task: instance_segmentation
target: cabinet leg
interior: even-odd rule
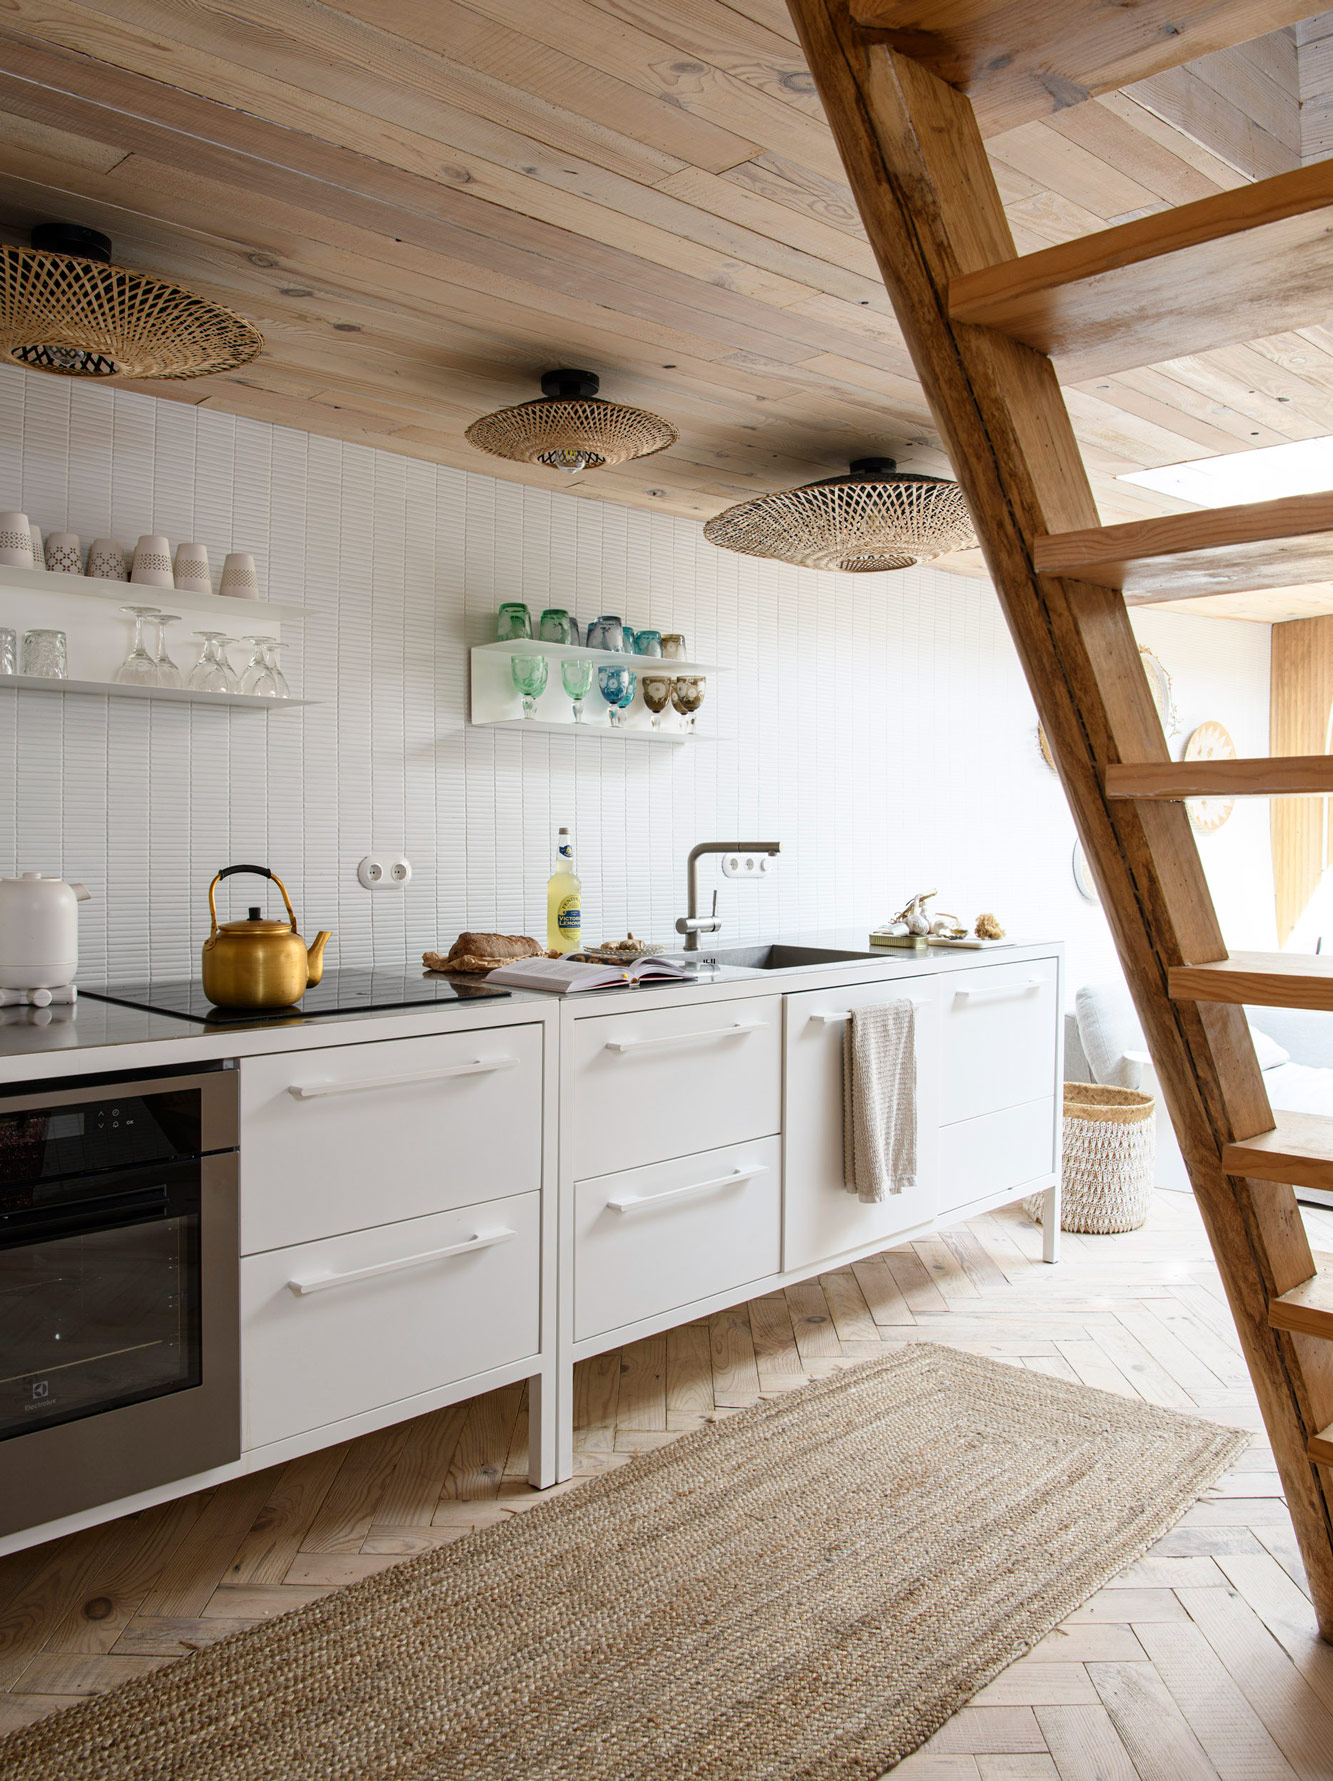
[[[1044,1193],[1043,1200],[1042,1227],[1043,1231],[1043,1261],[1049,1264],[1057,1263],[1060,1258],[1061,1216],[1061,1188],[1059,1182]]]
[[[528,1380],[529,1410],[529,1482],[536,1489],[545,1489],[559,1481],[557,1427],[557,1396],[554,1379],[548,1374],[537,1374]]]

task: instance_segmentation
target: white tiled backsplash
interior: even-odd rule
[[[762,888],[720,882],[724,937],[883,920],[915,891],[938,887],[940,910],[996,912],[1012,932],[1071,940],[1073,982],[1110,963],[1104,920],[1071,883],[1072,828],[1058,784],[1036,752],[1033,709],[990,586],[926,570],[858,577],[791,570],[714,550],[691,522],[515,485],[195,407],[8,369],[0,370],[0,508],[22,508],[40,527],[133,540],[147,530],[206,543],[215,566],[229,549],[253,550],[267,594],[309,606],[305,625],[284,627],[292,688],[318,704],[271,715],[87,696],[0,692],[0,871],[39,870],[87,882],[94,900],[81,906],[82,980],[190,974],[207,927],[207,882],[226,863],[267,863],[288,882],[304,933],[333,928],[329,964],[400,963],[470,927],[541,935],[555,827],[574,827],[588,938],[670,935],[684,904],[684,856],[698,839],[781,840],[780,872]],[[694,659],[735,664],[737,673],[710,681],[697,742],[683,747],[473,729],[466,722],[467,646],[489,639],[496,605],[513,597],[685,632]],[[1174,672],[1185,727],[1210,716],[1229,723],[1243,754],[1266,752],[1268,637],[1265,627],[1150,613],[1139,627]],[[1252,940],[1272,921],[1263,804],[1254,804],[1204,847],[1249,875],[1232,900]],[[361,889],[355,865],[369,851],[409,855],[415,875],[404,893]],[[223,900],[239,914],[262,887],[241,877]]]

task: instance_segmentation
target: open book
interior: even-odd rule
[[[581,960],[577,954],[558,959],[537,957],[514,961],[488,973],[486,981],[510,987],[561,994],[567,994],[652,981],[670,981],[690,977],[689,968],[673,960],[658,956],[643,957],[623,965]]]

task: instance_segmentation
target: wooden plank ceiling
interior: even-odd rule
[[[557,485],[571,493],[703,519],[742,497],[841,471],[852,457],[884,452],[911,469],[949,472],[781,0],[18,0],[8,0],[0,27],[0,235],[21,242],[33,222],[58,217],[104,229],[119,261],[173,277],[253,318],[268,339],[262,358],[227,377],[136,386],[148,392],[549,487],[555,476],[477,454],[461,435],[477,414],[536,395],[540,372],[567,363],[599,371],[605,395],[662,412],[681,429],[670,453]],[[1264,0],[1257,41],[1161,70],[1161,52],[1111,45],[1087,84],[1158,68],[1133,86],[1084,99],[1025,64],[984,102],[991,156],[1021,254],[1293,168],[1333,149],[1322,100],[1333,88],[1333,13],[1294,28],[1295,9]],[[1179,510],[1184,504],[1114,480],[1123,471],[1333,433],[1333,324],[1066,385],[1067,400],[1107,523]],[[1333,611],[1333,588],[1196,601],[1230,615],[1274,618]],[[940,4],[896,12],[1032,18],[1032,5]],[[1243,15],[1247,0],[1198,5],[1197,49],[1212,51],[1221,14]],[[1301,99],[1321,131],[1303,146]],[[976,570],[975,556],[941,565]]]

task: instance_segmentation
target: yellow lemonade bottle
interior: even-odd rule
[[[556,868],[548,881],[548,921],[547,944],[549,950],[567,954],[578,951],[581,946],[581,884],[573,869],[572,845],[569,829],[561,827],[558,832]]]

